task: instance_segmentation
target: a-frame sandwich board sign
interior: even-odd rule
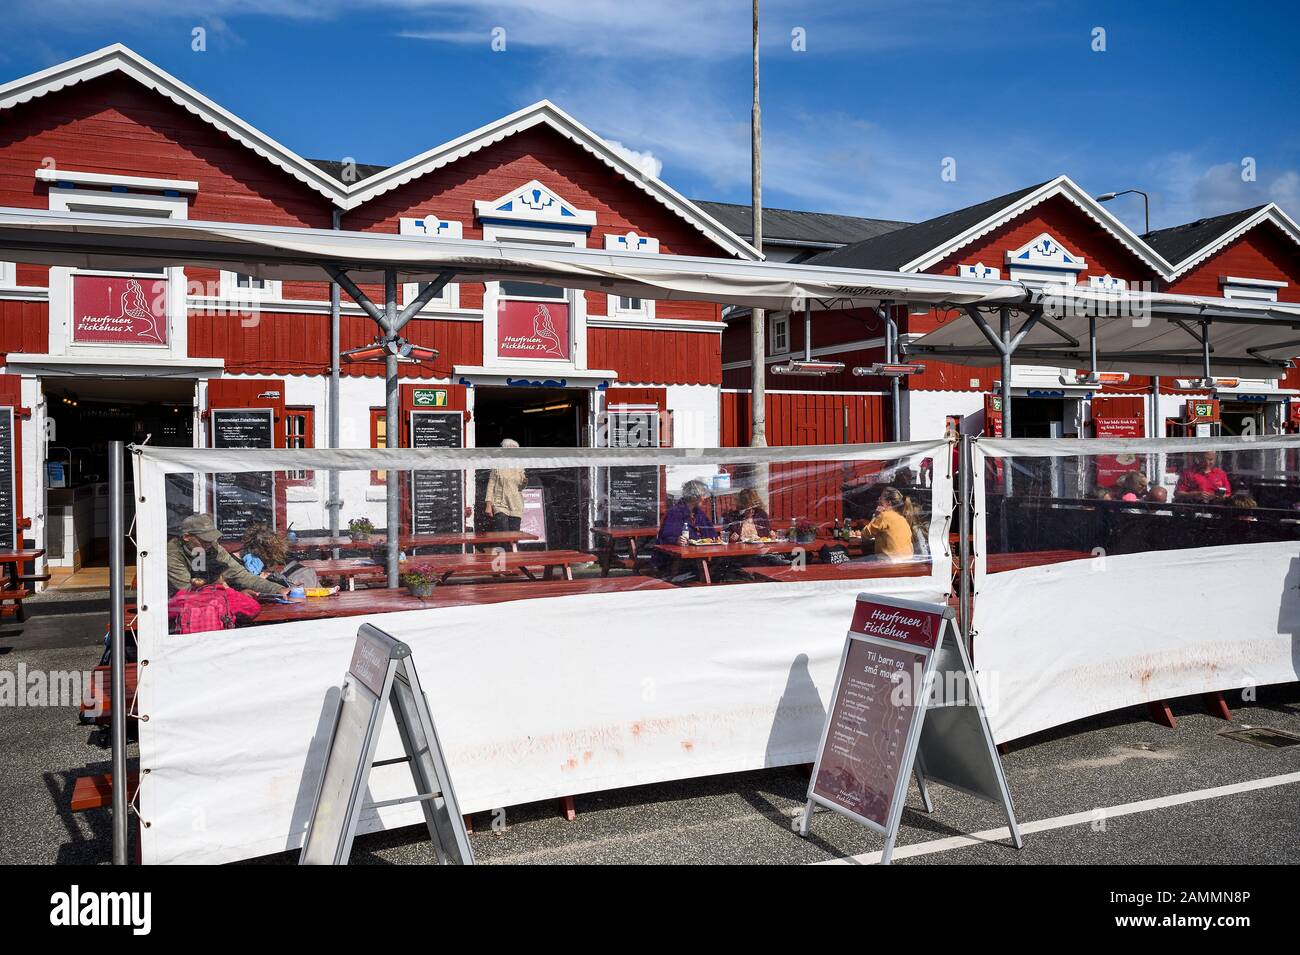
[[[420,801],[439,864],[471,864],[475,861],[426,698],[420,686],[410,647],[368,623],[359,628],[352,659],[342,689],[299,863],[347,865],[362,810]],[[406,756],[404,760],[388,760],[381,764],[408,762],[417,795],[368,804],[363,803],[385,713],[391,706]]]
[[[891,862],[910,775],[915,773],[927,813],[933,810],[927,783],[936,782],[1003,806],[1014,846],[1018,849],[1023,845],[1008,786],[979,695],[969,658],[955,626],[952,607],[865,593],[859,595],[840,661],[829,712],[819,744],[799,832],[807,837],[816,804],[837,812],[885,836],[882,864]]]

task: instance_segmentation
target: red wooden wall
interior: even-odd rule
[[[765,399],[768,446],[796,446],[822,444],[873,443],[888,440],[889,402],[887,396],[801,393],[790,394],[767,392]],[[721,395],[720,424],[720,443],[722,447],[749,447],[752,424],[752,399],[748,392],[725,391]]]

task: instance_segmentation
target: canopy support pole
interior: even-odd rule
[[[331,449],[338,449],[340,445],[341,417],[340,398],[341,300],[339,283],[332,280],[330,284],[330,313],[331,363],[328,390],[328,444]],[[327,507],[329,514],[329,534],[332,539],[337,539],[340,529],[340,511],[342,504],[340,497],[339,471],[332,469],[328,473]],[[332,227],[336,230],[341,228],[342,209],[333,210]],[[337,559],[339,553],[338,548],[332,548],[333,557]]]
[[[890,364],[899,364],[898,330],[896,321],[893,316],[892,302],[882,301],[880,311],[885,324],[886,340],[886,362]],[[902,441],[901,382],[897,376],[891,376],[890,381],[891,405],[891,441]]]
[[[1098,378],[1098,357],[1097,334],[1097,320],[1095,315],[1089,315],[1089,338],[1090,376],[1096,382]]]
[[[1000,324],[1000,334],[994,332],[976,306],[966,304],[965,311],[999,355],[1001,360],[1001,396],[1003,400],[1003,432],[1006,437],[1011,437],[1011,360],[1014,353],[1030,331],[1038,324],[1043,314],[1041,306],[1032,308],[1029,316],[1019,330],[1013,334],[1012,328],[1011,309],[1007,306],[999,306]]]
[[[399,475],[395,468],[389,467],[386,472],[386,497],[387,587],[398,588],[400,573],[400,520]],[[386,416],[385,431],[387,449],[394,449],[400,447],[398,360],[396,352],[390,348],[385,357]],[[388,267],[385,271],[385,315],[383,324],[390,337],[396,334],[398,319],[396,296],[396,270]]]
[[[109,504],[110,626],[112,779],[111,788],[112,820],[112,856],[114,865],[128,865],[127,735],[127,699],[125,686],[124,607],[124,540],[126,532],[124,517],[125,482],[123,472],[123,442],[112,440],[109,444]]]
[[[1211,351],[1210,343],[1209,322],[1204,321],[1200,322],[1202,350],[1203,374],[1206,383],[1206,387],[1212,387],[1210,359]]]
[[[1010,438],[1012,434],[1011,375],[1012,369],[1011,361],[1014,345],[1012,341],[1010,309],[1004,306],[999,309],[1000,316],[1001,348],[1001,386],[1003,425],[1004,437]],[[1008,469],[1008,485],[1010,476]]]

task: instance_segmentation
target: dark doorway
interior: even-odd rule
[[[76,572],[70,579],[51,582],[57,586],[96,587],[107,582],[108,445],[112,441],[170,447],[193,447],[193,380],[178,379],[125,379],[47,378],[42,381],[47,419],[53,422],[52,437],[47,446],[46,549],[49,560]],[[129,527],[134,513],[135,496],[129,489],[133,471],[128,460],[125,475],[128,486],[125,517]],[[132,562],[134,549],[128,539],[126,559]]]
[[[1065,403],[1063,399],[1049,398],[1027,398],[1013,397],[1011,401],[1013,438],[1049,438],[1062,436],[1061,429],[1065,414]]]
[[[587,446],[590,392],[579,389],[495,387],[481,386],[474,389],[473,415],[476,447],[497,448],[503,439],[510,438],[526,448],[548,447],[571,448]],[[587,538],[590,468],[529,469],[529,488],[540,488],[545,517],[546,540],[544,546],[549,549],[583,549]],[[481,469],[476,473],[475,526],[484,527],[490,525],[483,506],[489,471]]]

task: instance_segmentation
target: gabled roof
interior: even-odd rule
[[[350,163],[334,160],[313,159],[309,161],[328,174],[331,178],[344,185],[349,185],[353,182],[359,182],[381,172],[388,167],[376,164]],[[350,181],[349,175],[354,176]]]
[[[842,248],[814,256],[807,264],[912,272],[926,269],[1046,200],[1060,196],[1070,201],[1140,259],[1161,275],[1169,270],[1169,262],[1065,175],[1022,189]]]
[[[340,184],[316,166],[121,44],[111,45],[0,86],[0,110],[4,110],[77,84],[115,73],[122,74],[157,92],[247,147],[324,196],[336,202],[343,198],[343,190]]]
[[[601,138],[550,101],[542,100],[384,170],[353,185],[344,204],[344,208],[353,208],[371,199],[517,133],[537,127],[547,127],[577,145],[732,254],[749,259],[762,258],[756,250],[706,211],[656,177],[647,175]]]
[[[763,211],[763,240],[765,245],[785,245],[804,248],[834,248],[855,243],[906,227],[912,223],[900,221],[765,207]],[[696,200],[696,204],[736,234],[752,242],[752,209],[751,205]]]
[[[114,73],[125,75],[164,96],[247,147],[346,210],[521,131],[544,125],[570,140],[733,255],[756,260],[762,256],[735,233],[659,179],[645,174],[606,142],[549,101],[541,101],[391,167],[357,166],[361,178],[351,183],[343,181],[343,163],[318,164],[303,158],[120,43],[112,45],[0,86],[0,111],[76,84]]]
[[[1265,222],[1272,223],[1300,245],[1300,226],[1275,204],[1271,202],[1264,205],[1203,219],[1148,233],[1143,238],[1171,263],[1170,280],[1175,279],[1212,255],[1254,227]]]

